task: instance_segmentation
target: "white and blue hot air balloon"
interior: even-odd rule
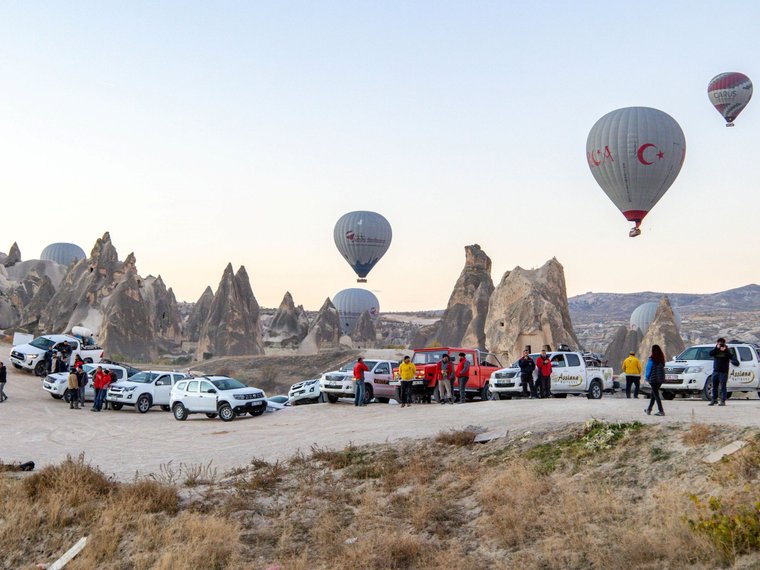
[[[655,317],[659,304],[658,302],[649,302],[639,305],[632,313],[630,319],[630,327],[633,329],[638,328],[645,334]],[[679,311],[674,307],[672,307],[676,325],[680,330],[681,318]]]
[[[62,265],[67,266],[73,262],[86,258],[86,254],[82,248],[75,244],[59,242],[48,245],[43,250],[40,256],[41,260],[53,261]]]
[[[341,327],[343,334],[350,335],[353,331],[362,313],[367,311],[374,320],[379,314],[379,302],[376,296],[371,292],[367,290],[358,288],[349,288],[339,291],[334,297],[332,301],[339,314],[341,323]]]
[[[369,211],[354,211],[343,215],[337,222],[334,229],[334,240],[337,248],[358,276],[357,282],[365,282],[368,274],[386,252],[390,245],[392,237],[392,229],[386,218],[377,213]]]

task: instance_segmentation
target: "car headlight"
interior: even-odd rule
[[[308,386],[318,384],[320,380],[316,379],[315,380],[311,380],[305,383],[304,385]]]
[[[685,368],[684,373],[700,373],[703,371],[703,367],[699,366],[690,366]]]
[[[125,387],[124,390],[126,392],[132,392],[137,389],[136,388],[135,386],[131,386],[129,387]]]
[[[36,357],[36,355],[32,354],[28,354],[30,355],[26,355],[26,358],[30,363],[34,361]]]

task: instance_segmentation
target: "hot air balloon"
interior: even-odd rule
[[[336,224],[334,230],[334,240],[339,251],[348,262],[358,276],[357,282],[366,282],[366,276],[386,252],[391,242],[392,232],[389,222],[380,214],[368,211],[354,211],[343,215]]]
[[[586,146],[586,153],[588,164],[595,179],[607,195],[629,221],[635,222],[635,226],[629,233],[630,238],[641,234],[640,226],[643,219],[670,187],[679,173],[685,158],[686,147],[684,134],[677,122],[667,114],[656,109],[644,107],[629,107],[610,112],[597,121],[589,133]]]
[[[632,313],[630,319],[630,327],[633,329],[638,328],[645,334],[655,317],[659,304],[658,302],[649,302],[639,305]],[[680,329],[681,323],[681,317],[677,308],[673,307],[672,308],[677,328]]]
[[[733,122],[747,105],[751,98],[753,90],[752,82],[746,75],[736,72],[720,73],[708,83],[708,96],[715,109],[725,118],[727,127],[734,127]]]
[[[40,259],[44,260],[53,261],[62,265],[68,266],[71,262],[86,258],[86,255],[82,248],[74,244],[68,243],[54,243],[45,247],[40,255]]]
[[[376,296],[371,292],[367,290],[358,288],[348,288],[336,293],[333,299],[333,303],[339,314],[341,323],[341,328],[344,334],[351,334],[361,314],[367,311],[373,319],[379,315],[379,302]]]

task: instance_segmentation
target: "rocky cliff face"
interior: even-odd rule
[[[142,300],[148,306],[151,329],[155,331],[157,338],[176,346],[182,342],[182,320],[179,313],[175,296],[171,288],[167,289],[160,275],[157,277],[149,276],[142,280],[141,295]]]
[[[16,242],[14,242],[10,249],[9,253],[2,259],[2,264],[6,267],[11,267],[17,263],[21,261],[21,257],[20,250]]]
[[[264,343],[265,346],[273,346],[285,348],[297,348],[308,333],[309,327],[309,322],[304,309],[302,305],[296,306],[290,292],[286,292],[281,303],[273,317],[268,329],[265,334]]]
[[[610,344],[605,351],[605,358],[616,373],[621,372],[623,360],[628,357],[630,351],[636,352],[636,357],[642,360],[645,355],[638,352],[643,336],[640,330],[636,329],[633,330],[626,326],[620,326],[617,330]]]
[[[368,311],[364,311],[360,316],[351,335],[351,337],[356,347],[367,348],[373,348],[377,340],[377,332],[374,321]]]
[[[684,343],[677,328],[676,321],[668,296],[661,296],[655,317],[639,345],[638,354],[644,363],[651,353],[651,348],[653,344],[659,344],[665,354],[667,360],[680,353],[685,348]]]
[[[201,330],[208,317],[214,297],[214,294],[210,286],[208,286],[193,307],[185,326],[184,337],[191,342],[198,342]]]
[[[323,348],[331,348],[338,347],[340,343],[341,331],[341,324],[339,314],[331,300],[327,297],[320,310],[310,327],[307,335],[301,343],[299,347],[299,352],[303,354],[314,354]]]
[[[414,346],[424,346],[435,343],[445,346],[462,346],[484,348],[486,344],[485,323],[489,305],[489,300],[494,288],[491,276],[491,260],[482,250],[478,244],[465,247],[466,258],[464,267],[456,283],[441,321],[437,324],[419,330],[413,340]]]
[[[111,358],[124,358],[150,362],[158,357],[158,348],[156,342],[156,336],[151,319],[150,305],[143,300],[141,294],[142,283],[134,267],[130,267],[124,277],[115,288],[104,311],[103,322],[98,334],[99,341],[107,350]]]
[[[200,358],[205,352],[218,356],[255,355],[263,354],[262,333],[258,304],[254,296],[246,270],[242,267],[234,275],[232,265],[228,263],[213,299],[208,316],[201,329],[196,354]]]
[[[44,276],[41,280],[33,296],[27,305],[24,307],[20,317],[18,327],[23,330],[32,331],[37,331],[41,315],[55,294],[55,289],[49,277]]]
[[[491,296],[485,327],[485,332],[488,349],[503,357],[502,363],[511,362],[517,359],[526,345],[530,345],[532,350],[537,351],[544,345],[549,345],[554,349],[560,344],[567,344],[574,348],[579,348],[579,344],[573,329],[568,307],[566,288],[563,267],[554,257],[537,270],[526,270],[519,267],[505,273],[501,281]]]

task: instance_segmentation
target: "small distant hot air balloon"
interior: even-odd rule
[[[334,230],[334,240],[339,251],[348,262],[358,276],[357,282],[365,282],[368,274],[388,249],[392,238],[392,231],[389,222],[380,214],[369,211],[355,211],[343,215],[336,224]]]
[[[656,109],[644,107],[628,107],[609,112],[595,123],[587,138],[586,153],[588,164],[594,177],[603,190],[628,220],[634,222],[636,226],[629,232],[630,238],[641,234],[640,226],[643,219],[670,187],[679,173],[685,158],[686,147],[684,134],[677,122],[667,114]]]
[[[753,88],[751,80],[744,74],[736,72],[720,73],[708,83],[708,96],[715,109],[725,118],[727,127],[734,127],[733,122],[747,105],[752,96]]]
[[[62,265],[68,266],[71,262],[86,258],[85,252],[77,244],[59,242],[48,245],[43,250],[40,255],[40,259],[45,260],[53,261]]]
[[[348,288],[336,293],[332,301],[339,314],[341,323],[341,328],[344,334],[351,334],[359,319],[366,310],[374,320],[379,314],[379,302],[376,296],[371,292],[367,290],[358,288]]]

